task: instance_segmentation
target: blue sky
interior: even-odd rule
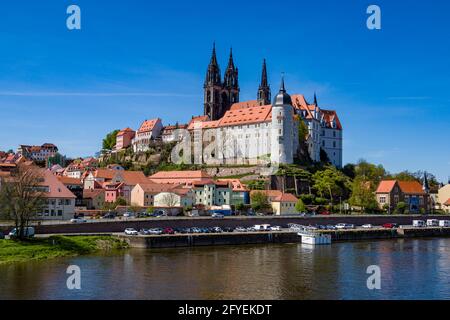
[[[144,119],[161,117],[165,124],[188,121],[191,116],[203,113],[202,86],[211,51],[212,41],[216,41],[219,62],[224,72],[231,45],[239,71],[241,101],[255,99],[263,58],[267,59],[269,78],[273,92],[279,87],[280,72],[285,72],[287,90],[291,93],[301,93],[311,100],[316,90],[320,106],[337,110],[344,127],[344,162],[354,162],[361,158],[384,165],[390,172],[428,170],[444,181],[450,174],[449,122],[450,116],[450,49],[448,16],[450,4],[445,1],[287,1],[125,1],[63,0],[29,1],[1,1],[0,8],[0,150],[15,149],[20,144],[40,144],[53,141],[67,156],[84,156],[93,154],[100,149],[102,137],[112,129],[128,127],[137,128]],[[366,8],[371,4],[380,5],[382,13],[382,30],[372,32],[366,28]],[[70,32],[66,27],[66,8],[71,4],[79,4],[82,14],[82,30]]]

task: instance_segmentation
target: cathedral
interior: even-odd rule
[[[283,79],[280,88],[271,105],[271,91],[268,79],[266,60],[263,61],[260,84],[258,88],[255,100],[239,102],[239,92],[238,69],[234,63],[232,51],[230,51],[227,67],[224,74],[223,82],[214,44],[204,83],[204,116],[192,120],[189,126],[190,131],[194,128],[201,128],[213,133],[214,140],[224,142],[201,159],[207,163],[256,163],[264,157],[269,158],[272,163],[292,163],[299,147],[299,139],[304,139],[307,146],[310,157],[313,161],[322,161],[324,157],[336,167],[342,167],[342,153],[343,129],[336,111],[320,108],[315,93],[313,103],[309,103],[301,94],[288,95]],[[303,121],[309,130],[306,137],[298,137],[298,129],[299,121]]]

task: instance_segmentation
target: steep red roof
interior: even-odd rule
[[[65,176],[57,176],[58,180],[64,184],[65,185],[82,185],[81,179],[73,178]]]
[[[149,179],[168,179],[166,178],[174,179],[178,178],[179,179],[187,178],[192,179],[202,179],[211,178],[211,177],[206,171],[200,170],[192,171],[186,170],[188,171],[160,171],[149,177]]]
[[[376,191],[376,193],[390,193],[397,183],[399,187],[402,192],[406,194],[425,194],[420,183],[416,181],[406,181],[388,180],[385,180],[381,181]]]
[[[151,131],[152,131],[155,126],[160,120],[159,118],[155,118],[157,119],[146,120],[142,123],[138,131],[138,133],[146,132]]]
[[[444,205],[449,206],[450,206],[450,197],[444,204]]]
[[[377,188],[376,193],[390,193],[394,187],[396,183],[396,180],[385,180],[381,181]]]
[[[49,171],[47,170],[41,169],[42,174],[44,181],[42,181],[39,185],[47,187],[47,191],[49,191],[44,194],[45,197],[50,198],[76,198],[76,196],[61,182],[60,182],[58,178]]]

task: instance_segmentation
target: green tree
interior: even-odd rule
[[[115,206],[117,207],[118,206],[125,206],[127,205],[127,201],[123,198],[122,197],[118,197],[115,202]]]
[[[333,166],[327,166],[324,170],[320,170],[314,173],[312,177],[313,183],[313,187],[322,198],[325,197],[332,203],[333,199],[337,199],[338,197],[345,198],[349,192],[350,185],[350,181],[348,177],[338,170]]]
[[[270,204],[269,203],[268,198],[265,193],[261,192],[255,192],[251,194],[251,205],[252,209],[256,211],[265,210],[270,208]]]
[[[352,193],[349,202],[352,206],[357,206],[361,208],[362,212],[364,212],[367,210],[373,211],[373,210],[377,209],[378,205],[376,200],[373,185],[375,184],[369,181],[363,176],[356,176],[352,183]]]
[[[306,207],[301,198],[299,200],[298,198],[297,204],[296,202],[295,208],[297,212],[304,212],[306,211]]]
[[[154,212],[154,208],[155,207],[151,206],[146,209],[146,213],[151,214]]]
[[[405,211],[407,208],[407,204],[404,202],[398,202],[394,211],[395,214],[401,214],[405,213]]]
[[[119,130],[114,130],[106,135],[106,136],[103,140],[103,142],[102,146],[104,150],[112,150],[116,143],[116,137]]]

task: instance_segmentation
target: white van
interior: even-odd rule
[[[34,227],[28,227],[24,229],[24,236],[30,238],[34,236],[35,235],[35,231]],[[18,231],[16,227],[9,232],[9,236],[12,238],[14,238],[18,236],[19,230]]]
[[[425,227],[426,225],[425,221],[421,220],[413,220],[413,227]]]
[[[439,226],[439,220],[435,219],[429,219],[426,221],[426,225],[430,227]]]
[[[253,229],[254,228],[257,231],[269,231],[271,227],[271,225],[269,224],[263,224],[261,225],[254,225]]]
[[[442,227],[450,227],[450,220],[440,220],[439,222],[439,226]]]

